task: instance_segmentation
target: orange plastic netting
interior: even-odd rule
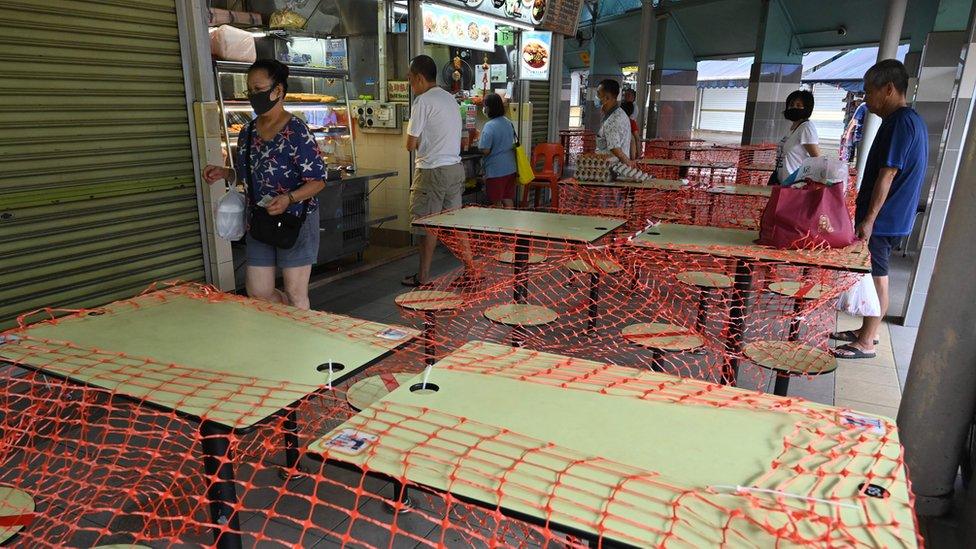
[[[778,546],[913,547],[921,544],[896,427],[885,419],[763,393],[787,394],[789,382],[829,374],[836,366],[826,344],[836,320],[834,303],[864,269],[847,250],[744,250],[765,196],[716,192],[703,180],[689,188],[641,190],[563,184],[561,210],[619,218],[595,220],[602,235],[589,239],[533,228],[531,218],[517,232],[428,227],[465,265],[397,299],[403,325],[388,325],[242,298],[199,285],[164,285],[93,311],[41,310],[19,318],[19,327],[1,335],[0,539],[15,547],[90,547],[118,542],[164,546],[389,547],[763,547]],[[409,400],[430,391],[427,379],[447,390],[466,382],[471,398]],[[696,244],[699,232],[728,230],[736,245]],[[533,424],[566,414],[568,424]],[[585,441],[610,436],[598,450]],[[685,224],[648,226],[661,218]],[[607,414],[600,425],[586,410]],[[656,230],[678,244],[653,239]],[[627,454],[628,445],[649,453]]]
[[[727,299],[720,290],[705,297],[669,278],[681,273],[673,256],[666,266],[615,248],[531,243],[531,254],[547,254],[526,272],[526,301],[559,311],[545,326],[505,325],[517,313],[486,318],[489,307],[513,303],[511,265],[497,262],[506,243],[468,242],[475,263],[492,271],[495,282],[452,284],[455,272],[435,284],[463,300],[417,295],[400,301],[407,320],[415,317],[421,334],[342,383],[305,384],[206,369],[49,337],[45,333],[69,334],[79,320],[125,318],[134,328],[140,311],[158,320],[162,338],[167,332],[157,312],[176,304],[198,313],[213,305],[240,307],[272,324],[280,320],[306,331],[363,340],[373,337],[376,326],[362,321],[253,301],[194,285],[168,287],[94,311],[45,311],[28,317],[49,319],[7,332],[0,351],[13,365],[3,368],[0,487],[21,489],[34,498],[33,510],[0,506],[0,535],[13,524],[22,529],[8,543],[16,547],[90,547],[112,543],[136,543],[154,547],[219,545],[388,547],[410,545],[435,547],[738,546],[800,545],[909,547],[919,543],[901,451],[892,423],[805,402],[745,392],[714,383],[729,373]],[[695,409],[771,415],[788,428],[771,436],[766,456],[747,484],[693,483],[649,462],[642,467],[590,455],[475,418],[393,400],[376,402],[358,415],[347,402],[351,384],[377,374],[394,388],[393,374],[421,373],[430,356],[442,359],[430,379],[446,385],[448,372],[589,395],[616,407],[629,400]],[[775,311],[747,321],[744,338],[788,340],[794,319],[804,316],[796,341],[819,349],[827,321],[820,310],[841,285],[837,278],[771,262],[750,267],[758,275],[747,306]],[[757,288],[803,275],[834,287],[798,310],[792,302]],[[340,426],[372,441],[358,456],[330,448],[347,436]],[[762,387],[764,374],[743,362],[738,369],[738,384]],[[229,486],[237,494],[226,515],[212,515],[213,504]],[[212,427],[237,414],[252,427],[230,431]],[[629,325],[652,322],[674,324],[665,330],[626,331]],[[576,258],[606,271],[595,283]],[[596,359],[600,362],[542,354],[541,349]],[[722,263],[698,261],[696,268],[722,269]],[[649,370],[683,374],[690,379],[643,373]],[[202,405],[199,415],[172,410]],[[167,409],[163,392],[177,403]],[[467,343],[473,339],[506,343]],[[719,415],[715,421],[741,421]]]

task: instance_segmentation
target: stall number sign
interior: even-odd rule
[[[388,101],[395,102],[408,102],[410,95],[409,83],[406,81],[388,81]]]
[[[496,37],[496,44],[499,46],[510,46],[514,44],[514,31],[509,28],[504,29],[498,29]]]

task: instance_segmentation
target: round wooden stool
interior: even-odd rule
[[[836,358],[828,352],[799,343],[791,341],[758,341],[746,344],[743,348],[743,354],[751,361],[763,368],[773,371],[776,376],[774,390],[774,394],[780,396],[787,396],[791,375],[820,375],[832,372],[837,368]]]
[[[771,292],[793,299],[793,313],[790,320],[789,337],[789,341],[796,341],[799,337],[801,325],[800,312],[803,309],[803,300],[814,300],[819,299],[831,289],[827,286],[822,284],[810,282],[788,281],[773,282],[768,287]]]
[[[555,321],[558,316],[555,311],[543,306],[513,303],[492,306],[484,311],[484,316],[494,322],[513,327],[512,338],[514,346],[519,347],[523,344],[526,334],[524,330],[527,327],[541,326]]]
[[[588,300],[588,329],[592,330],[594,327],[598,310],[598,291],[601,274],[615,274],[622,271],[624,268],[612,260],[600,258],[596,259],[580,258],[567,262],[566,267],[571,271],[577,273],[590,275],[590,290]]]
[[[346,392],[347,403],[356,411],[361,411],[409,380],[417,374],[396,373],[376,375],[364,378],[351,385]]]
[[[0,526],[0,543],[4,543],[30,524],[34,519],[35,502],[31,495],[21,490],[8,486],[0,486],[0,518],[3,522]]]
[[[640,323],[627,326],[621,331],[622,337],[635,344],[652,350],[652,370],[660,372],[664,371],[660,363],[663,353],[668,352],[684,352],[695,351],[704,347],[704,339],[696,333],[683,327],[665,323]]]
[[[715,272],[703,271],[687,271],[678,273],[677,278],[682,283],[699,288],[699,299],[697,317],[695,327],[697,331],[702,331],[706,325],[707,306],[706,299],[712,289],[725,290],[733,287],[733,279],[725,274]]]
[[[424,316],[424,328],[423,335],[425,359],[426,364],[431,365],[435,362],[436,349],[434,340],[436,329],[436,312],[455,310],[463,307],[464,301],[462,297],[452,292],[429,290],[416,290],[396,296],[395,303],[399,306],[408,310],[423,312]]]

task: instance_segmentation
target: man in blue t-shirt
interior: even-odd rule
[[[906,95],[909,75],[901,62],[889,59],[879,62],[867,71],[864,78],[867,108],[883,120],[868,155],[861,186],[856,199],[855,223],[857,236],[868,241],[873,279],[881,303],[881,315],[877,317],[865,317],[861,329],[832,334],[833,339],[850,342],[835,349],[835,356],[843,359],[872,358],[876,355],[875,346],[882,320],[888,309],[888,276],[889,258],[893,247],[899,239],[910,234],[927,166],[928,144],[928,131],[922,118],[907,105]]]

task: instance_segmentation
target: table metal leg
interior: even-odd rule
[[[529,242],[526,238],[517,237],[515,245],[515,252],[513,264],[513,272],[515,280],[514,293],[514,302],[521,304],[526,303],[527,291],[526,287],[525,272],[529,256]]]
[[[293,409],[286,412],[283,423],[283,432],[285,445],[286,463],[286,468],[289,472],[295,468],[298,464],[300,459],[298,431],[297,410]]]
[[[782,372],[775,372],[775,381],[773,394],[779,396],[787,396],[790,382],[790,375]]]
[[[736,262],[736,268],[730,308],[730,326],[729,335],[726,341],[726,362],[723,366],[722,377],[722,383],[728,385],[735,386],[738,372],[738,363],[744,343],[745,320],[747,305],[747,296],[752,284],[752,273],[745,261],[739,258]]]
[[[234,509],[237,503],[236,485],[234,479],[234,471],[233,458],[227,429],[204,419],[201,423],[199,430],[201,436],[205,474],[213,480],[207,491],[210,509],[211,521],[218,525],[228,525],[230,530],[223,532],[219,529],[214,529],[215,545],[220,549],[238,549],[242,548],[239,519]]]
[[[798,299],[794,298],[793,309],[793,313],[790,318],[789,337],[789,341],[796,341],[799,339],[800,327],[800,312],[802,309],[802,299]]]
[[[428,366],[433,365],[435,361],[436,347],[434,340],[435,332],[435,316],[433,311],[426,311],[424,315],[424,326],[423,335],[425,362]]]

